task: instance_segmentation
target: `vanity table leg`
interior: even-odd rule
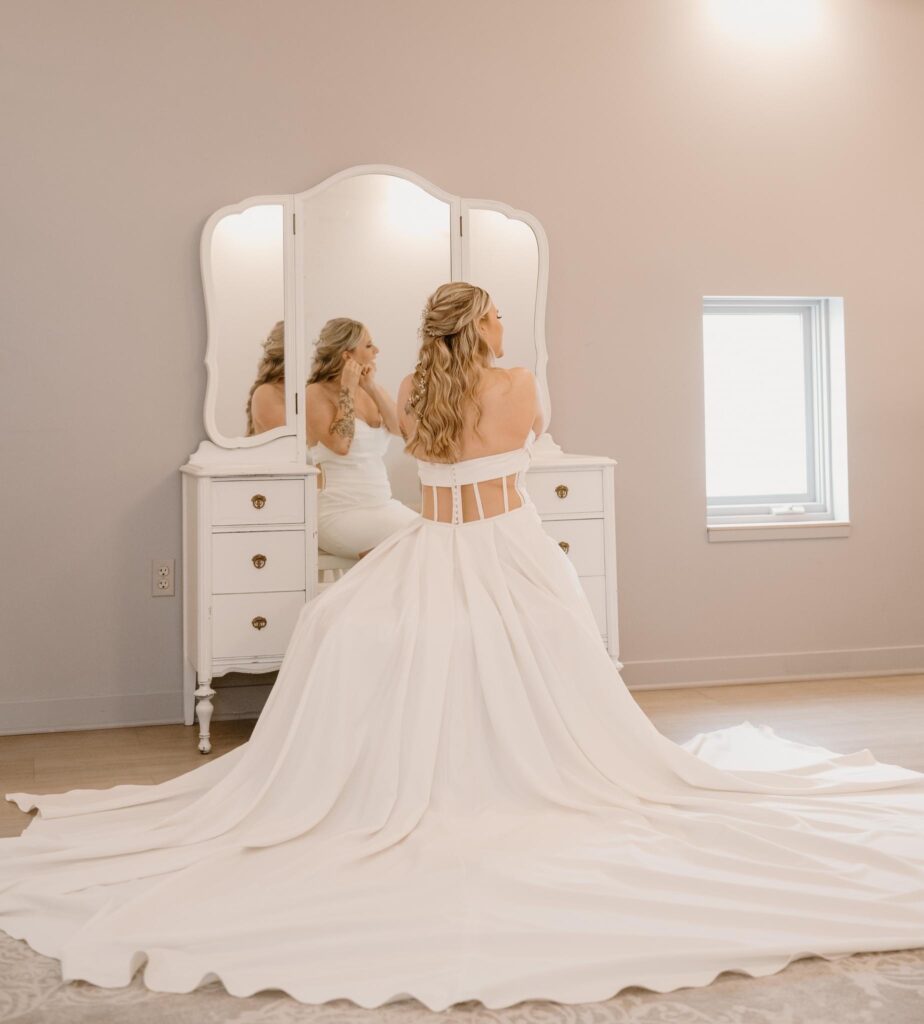
[[[197,687],[196,669],[184,656],[183,681],[183,697],[184,725],[191,726],[195,721],[195,691]]]
[[[197,699],[196,712],[200,727],[199,738],[199,749],[201,753],[209,753],[211,749],[210,736],[210,724],[214,708],[211,700],[215,695],[215,691],[210,685],[210,680],[200,681],[194,695]]]

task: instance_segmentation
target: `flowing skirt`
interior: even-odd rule
[[[0,928],[61,963],[62,977],[111,987],[127,985],[139,966],[150,990],[185,993],[217,977],[233,996],[280,988],[305,1004],[345,997],[366,1008],[413,996],[435,1011],[472,998],[493,1009],[534,998],[569,1003],[603,1000],[635,984],[660,992],[707,984],[725,969],[763,977],[802,957],[924,947],[924,774],[876,760],[868,749],[844,754],[787,740],[750,721],[673,744],[642,713],[611,662],[572,565],[528,504],[494,518],[454,526],[415,518],[304,607],[269,698],[248,742],[168,782],[43,795],[10,792],[5,798],[39,813],[20,837],[0,839]]]

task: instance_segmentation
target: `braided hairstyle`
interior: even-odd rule
[[[476,413],[474,427],[477,434],[482,408],[475,395],[481,369],[492,364],[493,352],[478,328],[478,322],[490,311],[492,300],[485,290],[465,282],[451,282],[440,286],[428,299],[423,311],[419,330],[421,345],[413,376],[413,387],[403,410],[416,418],[415,428],[403,450],[410,453],[412,448],[422,448],[424,453],[437,461],[457,461],[460,453],[464,422],[462,411],[468,398],[474,406]]]

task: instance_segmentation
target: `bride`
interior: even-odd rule
[[[305,394],[307,444],[312,463],[320,468],[321,482],[318,492],[318,545],[326,553],[357,559],[365,556],[376,544],[417,517],[417,512],[393,498],[384,458],[393,435],[400,433],[394,400],[376,380],[376,356],[379,350],[364,323],[344,317],[328,320],[320,330]],[[264,432],[285,423],[284,322],[276,323],[263,345],[264,353],[246,404],[247,436]]]
[[[273,689],[248,742],[168,782],[51,794],[9,793],[5,798],[39,813],[20,837],[0,840],[0,928],[61,963],[62,979],[125,986],[140,966],[149,989],[185,993],[216,977],[238,997],[275,987],[308,1004],[346,997],[367,1008],[414,996],[434,1011],[471,999],[499,1009],[529,998],[574,1003],[607,999],[630,985],[663,992],[708,984],[725,969],[764,977],[803,957],[910,948],[924,945],[924,774],[876,760],[868,749],[845,754],[791,741],[749,721],[675,744],[659,733],[636,704],[606,652],[573,566],[543,527],[523,483],[542,415],[532,372],[493,366],[503,344],[502,324],[488,294],[465,283],[438,288],[425,307],[417,370],[401,384],[398,407],[425,493],[422,514],[387,538],[340,580],[304,606]]]
[[[385,538],[418,518],[419,514],[393,497],[384,459],[391,437],[399,432],[395,402],[376,378],[376,356],[379,350],[366,327],[360,322],[346,317],[328,320],[320,331],[306,390],[307,442],[313,463],[320,468],[323,482],[318,492],[318,543],[323,552],[360,559]]]

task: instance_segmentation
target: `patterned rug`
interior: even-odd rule
[[[100,988],[86,982],[61,983],[59,961],[36,954],[26,943],[0,933],[0,1021],[21,1024],[136,1024],[236,1024],[348,1024],[378,1022],[386,1024],[416,1024],[451,1021],[466,1024],[924,1024],[924,948],[882,953],[862,953],[834,962],[815,957],[798,960],[771,977],[755,978],[726,971],[708,986],[662,994],[630,987],[606,1002],[564,1005],[546,1001],[527,1001],[505,1009],[491,1010],[472,1000],[437,1014],[415,1000],[407,1000],[367,1011],[344,999],[317,1006],[301,1004],[279,991],[268,990],[247,998],[230,997],[219,982],[212,982],[188,994],[152,993],[144,987],[139,969],[130,985],[119,989]]]

